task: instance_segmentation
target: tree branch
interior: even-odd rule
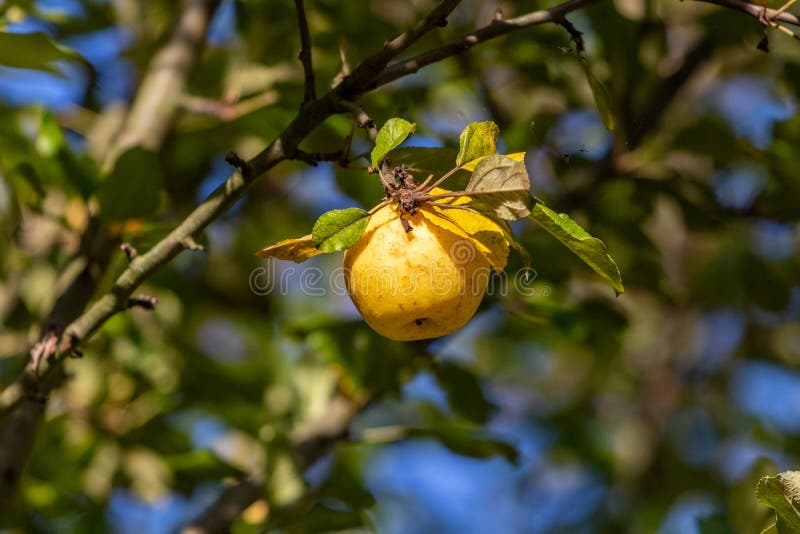
[[[411,29],[384,43],[383,50],[365,60],[350,73],[343,81],[341,85],[346,100],[349,95],[354,95],[374,87],[375,75],[386,67],[390,61],[436,27],[444,27],[447,23],[447,18],[461,0],[442,0],[426,17]]]
[[[380,86],[407,75],[412,74],[424,67],[464,52],[479,43],[502,36],[520,29],[549,22],[559,22],[570,12],[601,0],[570,0],[551,8],[535,11],[515,18],[503,20],[495,19],[488,25],[459,39],[432,50],[393,64],[386,67],[380,75],[375,78],[372,87]]]
[[[378,132],[377,128],[374,121],[359,105],[354,102],[346,100],[341,100],[337,102],[338,109],[343,112],[350,113],[355,119],[359,127],[367,130],[371,143],[374,145]]]
[[[206,27],[219,0],[185,0],[175,31],[169,41],[155,56],[134,99],[130,112],[118,137],[105,155],[104,167],[110,168],[118,156],[126,149],[138,143],[155,149],[160,146],[171,126],[178,98],[205,38]],[[22,374],[9,388],[16,393],[17,400],[0,418],[0,486],[0,515],[10,506],[22,471],[27,462],[38,429],[44,416],[48,393],[61,385],[65,377],[59,361],[43,374],[39,373],[38,365],[54,357],[49,346],[35,357],[33,349],[29,355],[29,360]],[[87,258],[87,266],[58,299],[45,324],[47,329],[56,324],[56,330],[60,335],[62,326],[78,317],[94,294],[99,276],[92,271],[105,269],[112,250],[96,218],[92,218],[82,241],[81,254]],[[79,354],[73,334],[69,332],[61,338],[58,350],[68,346],[73,354]],[[125,251],[129,258],[133,249]],[[123,302],[127,308],[128,299]]]
[[[184,0],[181,15],[171,39],[153,58],[144,77],[141,82],[135,99],[123,127],[122,132],[106,155],[104,166],[108,170],[122,152],[134,146],[156,149],[161,146],[170,128],[189,74],[195,63],[200,49],[204,41],[206,29],[211,15],[221,0]]]
[[[315,79],[312,58],[312,48],[309,29],[304,6],[304,0],[295,0],[295,6],[297,14],[300,38],[301,40],[301,50],[298,58],[302,62],[305,76],[304,96],[303,105],[316,99]]]
[[[796,26],[800,26],[800,17],[793,14],[768,8],[766,10],[763,6],[747,2],[743,0],[696,0],[694,1],[713,4],[737,10],[752,16],[760,21],[763,18],[770,20],[782,22]]]
[[[390,61],[435,27],[442,26],[460,0],[442,0],[425,19],[408,31],[385,43],[382,50],[365,60],[335,88],[321,98],[307,102],[282,133],[254,158],[241,164],[237,170],[171,232],[147,252],[132,259],[127,269],[118,277],[110,291],[101,297],[66,328],[59,347],[60,353],[52,359],[50,369],[40,376],[30,364],[18,380],[24,399],[35,399],[41,391],[50,391],[49,381],[61,377],[63,360],[113,316],[127,308],[132,294],[147,278],[181,252],[192,239],[238,200],[252,183],[280,162],[296,156],[299,143],[312,131],[333,114],[343,111],[342,102],[347,102],[364,92],[417,71],[425,66],[464,51],[478,43],[530,26],[561,20],[568,13],[600,0],[570,0],[546,10],[540,10],[507,21],[497,21],[459,40],[388,67]],[[205,6],[206,23],[209,10],[216,2],[199,0],[186,0],[185,13],[172,40],[156,57],[133,106],[126,131],[117,144],[118,151],[135,144],[157,146],[165,137],[186,78],[196,54],[188,45],[202,41],[199,6]],[[41,420],[42,409],[35,416],[16,419],[22,412],[15,412],[0,429],[0,443],[16,442],[28,451],[9,455],[7,447],[0,447],[0,508],[5,504],[29,452],[35,430]],[[337,426],[322,425],[306,439],[294,443],[299,465],[306,465],[318,457],[328,444],[342,436],[355,412],[344,411]],[[173,68],[180,76],[166,75]],[[165,94],[169,96],[166,108],[163,100]],[[10,475],[2,467],[11,468]]]

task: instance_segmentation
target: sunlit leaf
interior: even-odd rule
[[[378,167],[387,154],[392,150],[404,142],[409,135],[415,131],[416,125],[400,118],[391,118],[380,129],[377,136],[374,147],[371,153],[371,162],[374,167]]]
[[[333,210],[323,214],[316,221],[312,230],[312,244],[323,252],[333,252],[345,250],[353,245],[361,236],[366,228],[369,218],[369,213],[359,208],[348,208],[340,210]]]
[[[559,240],[602,277],[609,281],[617,294],[621,294],[624,290],[620,272],[616,264],[609,254],[605,245],[601,240],[592,236],[566,214],[559,214],[550,209],[541,202],[537,202],[533,208],[530,218]]]
[[[284,240],[264,248],[256,252],[255,255],[264,258],[268,258],[273,257],[277,259],[293,261],[297,263],[301,263],[323,252],[312,244],[312,235],[309,234],[300,238]]]
[[[459,152],[456,159],[456,167],[477,159],[496,153],[496,142],[499,135],[499,128],[493,121],[487,121],[483,122],[470,122],[460,135],[459,142]]]

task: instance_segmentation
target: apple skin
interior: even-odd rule
[[[486,290],[491,273],[490,264],[483,254],[479,253],[472,241],[431,223],[428,218],[438,216],[429,208],[421,206],[415,215],[405,217],[413,229],[406,233],[396,204],[391,204],[373,214],[364,233],[359,240],[345,252],[344,263],[346,285],[352,301],[368,325],[380,334],[392,340],[407,341],[439,337],[454,332],[466,324],[476,311]]]

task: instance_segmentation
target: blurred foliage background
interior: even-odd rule
[[[800,255],[798,251],[800,43],[770,30],[768,54],[756,48],[765,31],[755,18],[714,5],[664,0],[605,0],[568,15],[584,36],[588,68],[607,88],[615,130],[605,129],[581,60],[566,30],[554,23],[514,32],[374,91],[359,101],[378,124],[397,115],[419,125],[407,146],[456,147],[460,130],[470,121],[493,120],[501,126],[501,153],[525,151],[535,193],[605,241],[623,273],[627,291],[620,298],[569,251],[529,223],[513,226],[537,273],[533,292],[494,292],[463,331],[429,343],[394,343],[369,331],[343,293],[330,290],[327,275],[340,265],[340,255],[316,257],[308,264],[264,263],[252,254],[266,244],[307,233],[317,215],[331,208],[372,205],[383,193],[363,158],[348,165],[282,162],[202,236],[203,251],[186,251],[151,278],[142,290],[160,300],[153,311],[137,309],[115,316],[66,367],[71,378],[52,395],[14,506],[0,521],[3,532],[174,532],[206,508],[227,487],[250,473],[268,473],[260,497],[232,524],[233,532],[369,529],[392,533],[432,532],[619,533],[757,532],[769,523],[769,510],[757,504],[752,490],[759,476],[798,466],[800,441]],[[52,41],[28,39],[0,52],[0,284],[0,385],[12,384],[65,285],[85,266],[97,264],[95,296],[104,293],[128,262],[117,246],[124,241],[145,252],[230,174],[226,150],[251,158],[290,122],[304,96],[294,5],[282,0],[223,0],[217,8],[167,136],[156,152],[133,148],[105,173],[102,158],[155,51],[168,40],[182,5],[162,0],[0,1],[2,31],[18,34],[46,33]],[[319,91],[432,9],[431,0],[308,0],[307,10]],[[333,397],[341,395],[368,401],[350,425],[350,436],[305,470],[292,463],[290,435],[326,414]],[[506,18],[551,5],[532,1],[464,0],[443,27],[423,38],[409,53],[427,50],[489,23],[499,7]],[[355,128],[349,116],[335,116],[301,145],[308,152],[337,151]],[[81,240],[97,223],[114,245],[86,252]],[[368,138],[356,128],[352,154],[368,151]],[[452,161],[433,158],[420,168],[448,169]],[[513,257],[510,274],[523,265]]]

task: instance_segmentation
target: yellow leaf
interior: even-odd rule
[[[476,167],[486,156],[479,158],[477,158],[463,165],[463,169],[470,172],[474,171]],[[511,159],[515,161],[524,161],[525,152],[516,153],[505,155],[503,156]]]
[[[509,244],[501,227],[490,218],[469,209],[455,208],[448,208],[437,206],[425,206],[420,211],[429,222],[474,242],[479,250],[496,270],[501,271],[506,267],[509,250]],[[471,202],[470,196],[455,197],[437,200],[437,204],[448,204],[454,206],[462,206]],[[448,191],[437,188],[430,192],[434,195],[447,193]]]
[[[272,257],[283,260],[290,260],[297,263],[301,263],[323,252],[312,245],[312,236],[309,234],[300,238],[283,240],[273,245],[264,248],[256,252],[255,255],[264,258],[268,258]]]

